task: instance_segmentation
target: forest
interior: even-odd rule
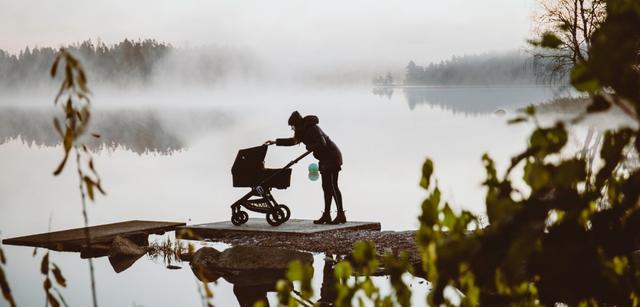
[[[545,83],[543,76],[543,68],[540,64],[541,59],[535,59],[530,53],[519,51],[511,51],[500,53],[491,53],[475,55],[454,56],[447,60],[441,61],[436,63],[432,62],[425,66],[419,65],[411,59],[404,69],[404,74],[401,85],[436,85],[459,86],[516,85],[539,85]],[[374,78],[373,85],[391,85],[389,74]]]
[[[193,48],[178,48],[170,44],[152,39],[136,40],[125,39],[119,43],[109,44],[99,41],[86,40],[80,43],[63,47],[77,57],[96,84],[116,86],[122,88],[150,85],[154,83],[172,83],[210,85],[235,74],[245,78],[254,72],[255,62],[246,54],[230,48],[217,46],[205,46]],[[48,73],[52,62],[59,50],[51,47],[26,47],[15,55],[0,49],[0,88],[32,87],[34,85],[50,84]]]

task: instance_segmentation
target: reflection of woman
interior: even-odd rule
[[[276,139],[276,141],[268,141],[267,143],[272,144],[274,143],[279,146],[290,146],[298,144],[301,142],[305,144],[307,150],[313,151],[313,156],[319,160],[319,168],[322,179],[322,186],[324,193],[324,211],[322,215],[319,219],[314,221],[315,224],[338,224],[346,222],[346,217],[343,209],[342,196],[338,186],[338,176],[342,163],[342,156],[338,147],[318,126],[319,120],[317,116],[311,115],[303,117],[295,110],[289,118],[288,123],[294,131],[294,137],[288,138]],[[337,214],[335,219],[331,220],[330,212],[332,199],[335,200],[337,208]]]

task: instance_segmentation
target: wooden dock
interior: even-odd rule
[[[178,227],[176,229],[176,237],[180,239],[202,240],[207,239],[213,240],[226,238],[227,239],[234,236],[269,235],[269,234],[295,236],[304,236],[323,233],[346,231],[357,231],[361,230],[376,231],[381,231],[381,224],[376,222],[368,222],[350,221],[346,223],[334,225],[320,224],[321,225],[313,224],[313,220],[292,219],[279,226],[272,226],[268,224],[264,218],[251,218],[248,222],[240,226],[235,226],[229,221],[211,223]]]
[[[92,246],[95,244],[109,244],[116,236],[120,236],[130,238],[134,241],[146,241],[149,234],[163,234],[168,231],[173,231],[176,227],[186,225],[185,223],[173,222],[151,221],[134,220],[129,221],[88,227],[90,241]],[[86,249],[86,244],[87,238],[85,228],[72,229],[6,239],[2,241],[3,244],[12,245],[39,247],[60,251],[71,251],[78,252]]]

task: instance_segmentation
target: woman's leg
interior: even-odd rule
[[[322,215],[318,220],[314,220],[314,224],[323,224],[331,222],[331,218],[330,213],[331,203],[333,196],[331,188],[331,183],[330,176],[325,172],[321,172],[323,193],[324,193],[324,211]]]
[[[338,179],[339,171],[332,171],[330,175],[330,179],[332,192],[333,197],[336,203],[337,208],[338,212],[341,212],[345,210],[343,210],[342,197],[341,192],[338,185]]]
[[[337,224],[346,223],[346,218],[343,207],[342,198],[341,192],[338,186],[338,178],[339,170],[335,170],[328,174],[329,180],[331,184],[331,193],[336,202],[337,210],[337,214],[335,219],[330,222],[330,224]]]
[[[324,198],[324,205],[325,203],[324,211],[328,213],[330,212],[331,204],[333,196],[333,193],[331,176],[330,172],[321,172],[322,188],[323,188]]]

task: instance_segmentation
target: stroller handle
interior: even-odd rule
[[[265,182],[266,182],[280,173],[285,169],[287,169],[289,168],[311,153],[313,152],[310,149],[303,154],[290,162],[285,166],[284,167],[267,178],[261,181],[258,185],[259,186],[260,186]]]
[[[311,153],[313,152],[311,150],[307,150],[306,152],[294,160],[292,161],[283,168],[287,168],[291,166],[299,161]]]

